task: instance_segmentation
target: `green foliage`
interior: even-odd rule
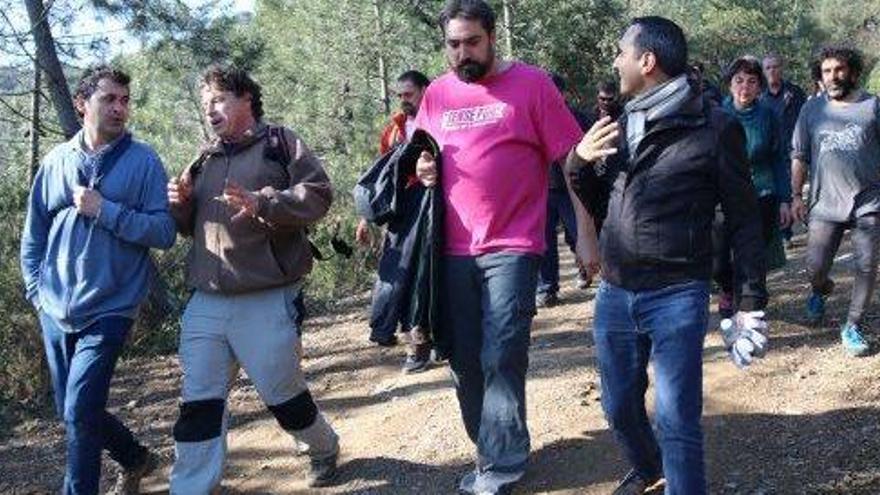
[[[514,52],[517,57],[561,75],[566,81],[569,91],[576,102],[585,105],[595,97],[597,84],[606,80],[614,80],[610,62],[616,54],[616,43],[626,20],[623,7],[613,0],[595,0],[546,2],[538,0],[521,0],[515,4],[512,27]]]

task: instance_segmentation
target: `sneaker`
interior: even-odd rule
[[[612,493],[612,495],[640,495],[654,493],[661,494],[663,490],[657,491],[665,485],[665,480],[661,477],[651,480],[646,480],[632,469],[623,479]]]
[[[407,374],[418,373],[426,370],[430,361],[430,356],[407,355],[401,370]]]
[[[556,306],[559,302],[558,296],[556,293],[548,292],[537,293],[535,301],[536,307],[540,308],[547,307],[551,307]]]
[[[821,322],[824,316],[825,310],[825,301],[824,297],[814,292],[813,291],[807,301],[806,312],[807,321],[811,324],[817,324]]]
[[[870,348],[869,344],[864,338],[861,330],[858,325],[852,323],[848,323],[841,329],[841,341],[846,351],[851,355],[855,357],[865,356],[869,352]]]
[[[330,485],[336,476],[337,470],[337,466],[338,452],[329,457],[321,459],[311,458],[309,472],[307,476],[307,483],[309,487],[322,487]]]
[[[147,451],[141,463],[131,468],[123,469],[118,475],[115,486],[110,493],[116,495],[136,495],[140,493],[140,485],[142,478],[148,475],[158,467],[159,459],[154,453]]]
[[[722,319],[727,318],[731,318],[734,314],[734,304],[733,295],[728,292],[720,292],[718,299],[718,303],[719,315]]]

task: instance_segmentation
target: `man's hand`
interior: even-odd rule
[[[234,222],[247,217],[256,217],[259,206],[259,197],[258,193],[248,191],[229,178],[223,192],[223,198],[231,208],[238,210],[230,219]]]
[[[186,176],[179,179],[175,177],[170,179],[167,186],[167,192],[169,204],[173,207],[182,206],[188,203],[192,196],[192,184]]]
[[[779,210],[779,221],[780,227],[784,229],[789,227],[794,221],[789,203],[780,203]]]
[[[577,258],[581,263],[584,269],[587,278],[591,279],[600,273],[600,257],[597,239],[594,230],[582,234],[579,233],[575,248]]]
[[[768,340],[766,336],[768,325],[764,319],[765,313],[761,311],[754,311],[748,312],[740,311],[735,314],[732,319],[724,319],[721,323],[721,332],[726,348],[730,352],[731,358],[739,368],[744,368],[750,364],[755,357],[764,357]]]
[[[802,199],[800,195],[796,194],[793,198],[791,205],[791,211],[792,221],[805,222],[807,218],[807,208]]]
[[[604,117],[596,122],[587,132],[575,149],[576,154],[585,161],[590,162],[594,162],[611,155],[617,153],[617,148],[610,145],[619,137],[619,126],[617,122],[613,122],[611,117]]]
[[[357,225],[355,235],[356,240],[360,245],[365,246],[369,245],[371,238],[369,227],[366,219],[361,218]]]
[[[79,214],[89,217],[94,218],[99,215],[103,201],[102,195],[96,190],[79,186],[73,190],[73,202]]]
[[[416,166],[416,174],[418,178],[425,187],[433,187],[437,181],[436,159],[429,153],[423,150],[418,160]]]

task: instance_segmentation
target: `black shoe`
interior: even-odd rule
[[[665,480],[661,477],[651,480],[647,480],[638,474],[632,469],[623,479],[612,493],[612,495],[632,495],[657,494],[662,493],[662,488],[665,484]]]
[[[369,340],[374,343],[381,347],[394,347],[398,345],[398,340],[395,334],[387,338],[382,338],[370,337]]]
[[[430,360],[436,363],[441,363],[448,360],[448,356],[439,349],[435,347],[431,349],[430,354]]]
[[[535,301],[536,307],[540,308],[547,307],[551,307],[556,306],[559,302],[558,295],[555,293],[551,293],[537,293]]]
[[[336,477],[338,453],[329,457],[321,459],[311,458],[309,472],[307,476],[307,483],[309,487],[322,487],[330,485]]]

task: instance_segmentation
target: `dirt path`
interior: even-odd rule
[[[850,287],[851,258],[846,246],[834,272],[839,287],[829,305],[830,317],[824,328],[805,327],[801,309],[806,288],[801,249],[796,251],[785,272],[771,275],[773,332],[771,353],[748,372],[738,371],[728,360],[716,331],[710,334],[705,347],[705,428],[710,494],[827,493],[880,493],[880,356],[852,360],[844,355],[837,343],[836,320],[844,315]],[[339,484],[322,492],[344,494],[454,494],[457,480],[471,465],[473,450],[463,430],[447,369],[439,366],[419,375],[405,376],[398,371],[402,349],[379,349],[366,344],[365,302],[358,309],[307,321],[305,366],[315,396],[342,438]],[[626,468],[602,417],[594,351],[588,331],[593,292],[573,290],[574,271],[570,258],[563,265],[562,305],[540,311],[534,323],[528,389],[528,410],[533,449],[532,464],[519,493],[608,494]],[[242,375],[230,396],[234,425],[229,436],[230,457],[224,485],[229,493],[308,493],[301,481],[307,462],[291,454],[291,442],[259,402],[252,386]],[[112,408],[163,455],[164,468],[144,484],[146,493],[165,493],[172,452],[171,431],[176,414],[180,370],[174,357],[124,362],[114,383]],[[12,437],[0,443],[0,493],[49,493],[59,486],[63,474],[63,439],[60,427],[42,419],[17,427]],[[880,330],[880,307],[873,305],[868,323]],[[109,484],[114,470],[107,462],[105,481]]]

